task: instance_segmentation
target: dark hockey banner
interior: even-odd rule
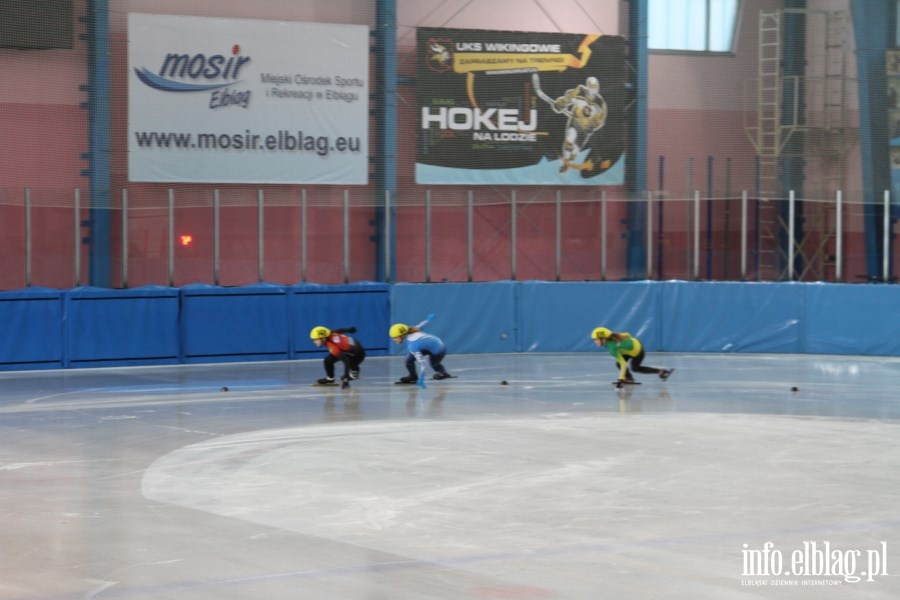
[[[418,137],[416,181],[423,184],[552,185],[620,185],[624,183],[624,103],[625,45],[623,37],[597,34],[538,33],[436,28],[417,29],[417,79]]]

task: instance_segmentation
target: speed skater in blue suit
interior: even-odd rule
[[[421,331],[430,320],[429,318],[414,326],[409,326],[402,323],[396,323],[390,327],[389,335],[395,343],[400,344],[406,343],[408,352],[405,364],[408,374],[400,379],[397,383],[416,383],[422,388],[426,387],[424,382],[426,371],[429,365],[434,371],[433,379],[440,380],[452,377],[442,363],[446,353],[446,347],[443,341],[437,336]]]

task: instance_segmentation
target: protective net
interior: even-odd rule
[[[893,279],[895,203],[890,190],[890,165],[876,165],[883,188],[863,193],[864,169],[890,152],[891,125],[900,122],[900,75],[888,54],[882,84],[885,98],[870,99],[873,145],[862,148],[854,29],[848,1],[809,2],[803,11],[772,1],[738,2],[730,52],[650,51],[645,95],[630,48],[627,3],[605,0],[554,3],[551,20],[544,2],[520,2],[512,12],[490,0],[467,2],[397,1],[395,15],[376,15],[377,3],[262,0],[242,5],[111,0],[3,1],[0,55],[5,84],[0,92],[4,142],[0,148],[0,289],[93,285],[116,288],[156,285],[379,281],[624,280],[631,279],[861,281]]]

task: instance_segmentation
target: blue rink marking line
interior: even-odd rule
[[[121,395],[126,394],[146,394],[163,395],[175,393],[207,393],[220,391],[224,384],[231,391],[242,391],[283,388],[291,386],[290,382],[286,380],[247,380],[238,383],[222,382],[213,383],[205,382],[186,384],[150,384],[127,386],[73,387],[63,392],[27,399],[23,404],[30,405],[38,404],[46,401],[84,393]]]
[[[224,385],[233,391],[244,391],[252,389],[267,389],[287,387],[293,384],[286,380],[244,380],[234,383],[228,381],[224,377],[216,382],[202,382],[186,384],[150,384],[127,386],[108,386],[89,388],[81,388],[73,391],[116,394],[123,393],[154,393],[165,394],[175,392],[198,392],[219,391]]]

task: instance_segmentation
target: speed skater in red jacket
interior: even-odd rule
[[[359,368],[365,357],[365,350],[357,339],[345,334],[357,332],[355,327],[332,330],[323,326],[315,326],[310,333],[310,337],[317,347],[326,346],[329,352],[323,361],[326,374],[325,378],[318,379],[316,383],[322,385],[333,384],[335,380],[335,364],[340,360],[344,365],[344,374],[341,379],[341,384],[343,388],[349,387],[349,380],[358,378],[360,373]]]

